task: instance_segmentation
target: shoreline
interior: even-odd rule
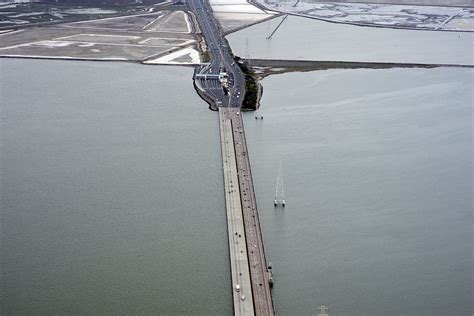
[[[270,75],[292,72],[302,72],[317,71],[335,69],[380,69],[403,68],[438,68],[442,67],[459,68],[474,68],[474,65],[456,64],[433,64],[411,63],[376,62],[335,61],[322,61],[300,60],[282,60],[260,59],[250,59],[251,67],[258,78],[260,80]]]
[[[254,0],[246,0],[251,4],[265,11],[270,11],[279,13],[274,17],[287,14],[287,15],[311,19],[331,23],[338,24],[342,24],[363,27],[369,27],[391,29],[411,30],[426,31],[454,32],[474,33],[474,30],[441,29],[421,27],[408,26],[398,25],[389,25],[369,23],[358,22],[344,21],[339,21],[321,17],[313,16],[303,13],[293,12],[289,12],[281,11],[276,8],[272,8],[263,4],[258,1]],[[410,4],[388,3],[376,3],[383,5],[405,5],[420,6],[424,7],[428,6],[439,7],[445,7],[467,9],[472,7],[467,5],[465,6],[458,6],[418,4]],[[354,1],[339,1],[336,3],[358,3],[360,2]]]
[[[402,68],[438,68],[442,67],[459,68],[474,68],[474,65],[462,64],[450,64],[436,63],[432,64],[414,63],[380,62],[337,61],[303,60],[267,59],[250,59],[251,66],[255,71],[255,73],[260,79],[269,75],[290,72],[302,72],[335,69],[379,69]],[[86,58],[63,56],[46,56],[24,55],[0,55],[0,58],[11,59],[63,60],[103,62],[120,62],[133,63],[148,66],[165,66],[194,67],[205,64],[205,62],[197,64],[175,63],[177,64],[167,63],[145,63],[144,61],[119,58]]]

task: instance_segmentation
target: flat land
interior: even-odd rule
[[[194,53],[197,47],[197,37],[194,33],[195,25],[186,11],[161,11],[159,12],[134,16],[107,18],[90,21],[85,21],[35,28],[28,28],[13,32],[0,34],[0,57],[24,57],[99,60],[117,60],[138,61],[142,62],[151,59],[155,59],[184,49],[186,54],[178,54],[181,58],[188,53]],[[193,61],[196,61],[195,53]],[[197,58],[199,62],[199,53]]]
[[[255,75],[258,79],[262,79],[269,75],[286,73],[289,72],[300,72],[335,69],[380,69],[403,68],[430,68],[445,67],[468,68],[474,68],[474,66],[470,65],[437,64],[407,63],[366,62],[355,62],[333,61],[312,61],[290,60],[275,60],[251,59],[250,62],[252,70]]]
[[[123,16],[128,15],[153,12],[162,8],[168,3],[163,0],[155,0],[155,5],[149,5],[138,4],[124,5],[105,4],[93,6],[87,6],[64,3],[0,3],[0,29],[4,28],[35,25],[35,26],[86,20],[92,20],[107,17]]]
[[[276,13],[265,11],[247,2],[247,0],[210,0],[210,3],[215,16],[224,32],[227,33],[233,32],[268,19],[274,17]]]
[[[277,11],[325,21],[357,25],[396,28],[431,30],[460,31],[474,31],[474,9],[471,1],[447,1],[443,2],[437,1],[392,1],[354,1],[355,3],[351,1],[341,1],[323,2],[312,0],[302,0],[296,4],[294,0],[252,0],[271,9]]]
[[[333,0],[329,1],[323,0],[305,0],[300,2],[315,3],[333,2],[342,3],[365,3],[388,4],[413,5],[441,6],[451,6],[474,7],[474,0]],[[252,0],[258,2],[278,2],[278,0]]]

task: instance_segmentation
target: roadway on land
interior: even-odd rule
[[[214,80],[200,80],[200,85],[213,102],[218,106],[229,107],[241,107],[243,97],[245,92],[244,77],[239,67],[235,62],[228,46],[222,35],[222,33],[217,21],[213,15],[212,10],[208,2],[204,0],[188,0],[187,2],[189,7],[195,14],[199,24],[201,32],[205,39],[210,53],[210,62],[206,65],[201,66],[197,68],[196,73],[203,74],[219,74],[220,70],[225,69],[229,76],[229,90],[227,95],[218,81]]]

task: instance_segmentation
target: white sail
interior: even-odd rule
[[[283,175],[282,160],[280,160],[280,165],[278,174],[277,179],[276,190],[274,204],[275,207],[279,205],[283,207],[285,207],[284,187],[283,182]]]

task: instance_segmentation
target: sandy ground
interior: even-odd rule
[[[245,0],[209,0],[212,8],[216,12],[225,12],[244,13],[248,13],[261,14],[265,12],[253,5],[249,3]]]
[[[196,37],[192,32],[192,25],[186,13],[181,11],[164,11],[144,15],[113,18],[107,18],[99,20],[69,23],[52,27],[45,27],[26,29],[20,32],[0,34],[0,57],[22,57],[95,60],[117,60],[138,61],[155,60],[168,54],[183,51],[182,56],[170,57],[170,60],[180,61],[196,63],[200,62],[199,55],[194,53],[194,48],[197,44]],[[189,60],[184,57],[187,55],[191,56]]]
[[[175,11],[161,16],[147,25],[145,26],[144,30],[148,32],[152,31],[167,32],[189,33],[192,31],[189,23],[187,19],[187,14],[181,11]]]
[[[142,63],[147,64],[161,64],[182,65],[195,65],[200,63],[200,57],[199,52],[195,49],[191,47],[185,48],[159,58],[151,59],[147,60]]]
[[[263,21],[267,19],[272,18],[275,14],[275,12],[267,11],[262,10],[246,1],[247,0],[210,0],[210,3],[216,17],[225,33],[229,33]]]

